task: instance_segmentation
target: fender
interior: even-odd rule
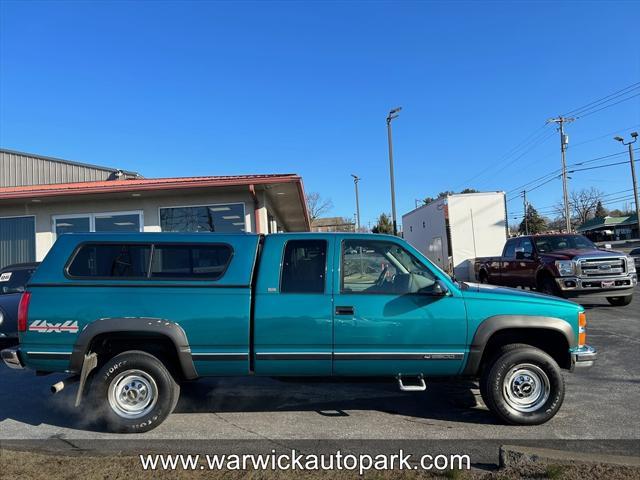
[[[485,347],[492,335],[502,330],[509,329],[524,329],[528,328],[545,329],[561,333],[567,341],[569,348],[576,346],[576,336],[570,323],[560,318],[541,316],[513,315],[497,315],[485,319],[478,327],[475,333],[469,349],[469,353],[467,363],[462,373],[464,375],[469,375],[473,376],[477,374]]]
[[[186,379],[193,379],[198,377],[192,358],[189,343],[185,332],[178,324],[164,319],[141,317],[103,318],[86,325],[78,336],[73,348],[70,360],[69,371],[78,374],[82,369],[84,357],[93,339],[98,335],[113,332],[138,332],[159,334],[169,338],[175,346],[181,369]]]

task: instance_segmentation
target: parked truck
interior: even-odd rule
[[[530,287],[544,293],[561,297],[580,299],[598,297],[607,299],[609,303],[615,306],[623,306],[631,303],[634,289],[637,284],[636,265],[633,258],[622,253],[600,249],[584,236],[573,234],[556,234],[550,235],[521,236],[509,239],[505,244],[501,256],[476,258],[474,267],[479,282],[514,287]]]
[[[540,424],[552,418],[563,403],[565,388],[561,369],[569,371],[594,364],[597,352],[586,344],[586,311],[577,304],[543,295],[456,282],[403,239],[384,235],[337,233],[276,234],[97,233],[61,235],[32,278],[19,304],[19,346],[1,351],[4,362],[11,368],[30,368],[38,373],[67,372],[70,378],[51,386],[54,392],[77,380],[76,402],[111,431],[144,432],[160,424],[177,405],[181,383],[207,376],[325,377],[385,377],[396,381],[402,391],[423,391],[429,378],[463,376],[480,379],[481,394],[488,408],[506,423],[525,425]]]
[[[482,256],[499,255],[507,237],[506,205],[504,192],[480,192],[464,194],[451,194],[419,207],[402,216],[403,234],[404,238],[442,269],[452,274],[458,280],[469,281],[474,279],[474,261],[476,257]]]

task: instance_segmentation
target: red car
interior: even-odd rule
[[[573,234],[553,234],[516,237],[507,240],[501,257],[480,257],[475,259],[475,272],[478,282],[515,287],[529,287],[544,293],[569,298],[605,297],[613,306],[624,306],[631,302],[634,288],[637,284],[636,266],[633,258],[622,253],[599,248],[584,236]]]

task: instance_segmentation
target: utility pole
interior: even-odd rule
[[[636,219],[638,223],[638,238],[640,238],[640,205],[638,199],[638,191],[636,175],[635,170],[635,165],[634,154],[632,145],[637,141],[638,136],[638,132],[633,132],[629,135],[634,139],[626,143],[622,137],[615,137],[614,139],[620,142],[624,145],[628,146],[631,171],[633,187],[634,194],[636,215]]]
[[[522,193],[523,199],[524,213],[524,217],[525,235],[529,235],[528,223],[527,208],[526,190],[523,190]]]
[[[391,110],[390,111],[386,119],[387,126],[390,172],[391,200],[393,229],[393,234],[397,236],[397,224],[395,200],[395,190],[394,171],[393,156],[392,133],[391,124],[392,120],[398,117],[398,113],[401,111],[402,107],[398,107]]]
[[[571,234],[571,222],[568,195],[566,160],[566,148],[568,144],[568,137],[564,133],[564,123],[574,122],[575,118],[558,116],[557,118],[548,119],[547,123],[557,123],[559,127],[561,146],[562,175],[563,187],[563,195],[564,211],[566,227],[566,232]]]
[[[360,231],[360,216],[359,201],[358,182],[362,179],[354,174],[351,174],[354,180],[355,191],[356,205],[356,231]]]

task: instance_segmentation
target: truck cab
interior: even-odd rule
[[[292,233],[262,236],[249,234],[117,233],[113,234],[62,234],[33,277],[19,303],[20,347],[1,351],[5,363],[13,368],[29,368],[39,372],[68,372],[68,383],[79,382],[75,405],[82,405],[85,394],[91,396],[106,427],[114,431],[137,432],[153,429],[174,409],[182,382],[210,376],[331,377],[389,377],[406,391],[425,390],[427,378],[463,375],[480,379],[481,391],[488,407],[506,423],[535,424],[547,421],[559,410],[565,390],[560,371],[592,366],[597,352],[586,344],[585,309],[573,303],[541,295],[456,282],[405,241],[393,236],[369,234]],[[54,392],[65,385],[53,385]]]

